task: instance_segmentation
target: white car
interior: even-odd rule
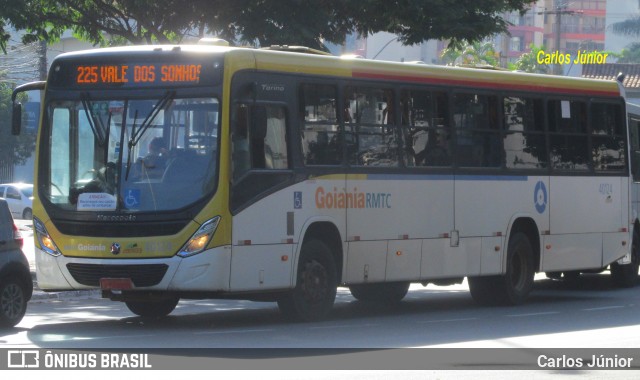
[[[0,198],[5,199],[14,218],[19,219],[32,219],[33,184],[19,183],[10,183],[8,184],[0,184]]]

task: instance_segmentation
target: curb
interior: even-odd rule
[[[101,289],[74,290],[66,291],[62,291],[46,292],[37,287],[37,283],[36,274],[32,269],[31,274],[34,286],[31,301],[36,300],[57,300],[80,299],[87,299],[102,298]]]
[[[45,300],[58,300],[81,299],[92,299],[101,298],[101,290],[81,290],[58,292],[46,292],[39,289],[34,288],[34,290],[30,301]]]

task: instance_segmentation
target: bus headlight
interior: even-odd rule
[[[51,255],[56,257],[61,255],[61,254],[53,240],[48,233],[44,225],[44,223],[37,218],[33,216],[34,226],[34,231],[36,235],[38,241],[42,250]]]
[[[204,251],[214,234],[220,221],[220,216],[216,216],[202,224],[201,226],[193,235],[181,249],[178,253],[178,256],[185,257],[194,255]]]

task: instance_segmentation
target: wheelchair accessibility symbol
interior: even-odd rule
[[[132,208],[140,204],[140,199],[141,193],[139,189],[127,189],[126,192],[127,195],[124,198],[124,202],[126,207],[128,208]]]
[[[536,210],[541,214],[546,210],[547,200],[548,202],[547,195],[547,191],[544,182],[538,181],[535,187],[534,194],[534,201]]]
[[[302,207],[302,192],[297,191],[295,192],[294,193],[294,209],[301,209]]]

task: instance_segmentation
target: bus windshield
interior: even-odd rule
[[[88,212],[92,211],[147,212],[178,210],[191,204],[212,193],[216,186],[219,119],[219,104],[216,98],[177,98],[173,92],[167,92],[155,98],[135,99],[107,99],[93,100],[86,94],[79,100],[61,100],[48,102],[48,146],[43,147],[46,152],[40,174],[42,196],[55,206],[70,211]]]

